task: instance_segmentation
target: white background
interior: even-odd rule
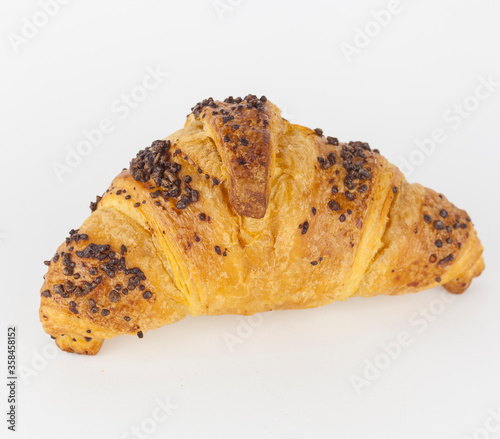
[[[75,0],[65,5],[32,37],[17,46],[10,41],[42,9],[36,1],[1,2],[0,131],[0,231],[2,374],[6,376],[6,325],[17,324],[20,372],[17,434],[7,432],[3,414],[0,437],[39,438],[333,438],[426,438],[499,437],[499,432],[486,433],[488,411],[500,409],[499,229],[500,91],[500,3],[483,0],[402,1],[390,24],[381,30],[373,26],[371,12],[387,8],[387,1],[256,1],[222,0],[215,5],[236,5],[217,12],[212,0],[181,1]],[[405,169],[410,181],[418,181],[441,192],[471,215],[485,246],[487,269],[466,294],[451,302],[442,288],[407,296],[354,299],[315,310],[273,313],[252,321],[234,316],[191,318],[146,334],[144,339],[121,337],[106,342],[98,356],[86,357],[57,352],[38,320],[39,290],[46,268],[41,262],[51,257],[70,229],[78,227],[89,214],[88,205],[140,149],[180,128],[193,104],[206,97],[222,98],[250,93],[264,94],[279,106],[290,121],[321,129],[342,140],[367,140],[398,166],[405,157],[414,169]],[[82,130],[96,129],[103,118],[111,119],[116,129],[58,181],[53,163],[65,164],[66,154],[85,138]],[[368,361],[383,364],[383,345],[406,333],[413,342],[358,394],[352,383],[353,374],[362,377]],[[169,73],[128,115],[111,107],[144,80],[148,66]],[[339,46],[343,43],[353,44],[356,33],[368,26],[375,35],[349,62]],[[430,137],[439,128],[445,138],[427,157],[414,142]],[[149,420],[160,398],[177,407],[155,425]],[[473,98],[481,77],[498,81],[489,97]],[[453,123],[444,117],[464,100],[472,111]],[[230,349],[225,340],[231,336],[243,341]],[[2,414],[7,410],[5,387],[2,383]]]

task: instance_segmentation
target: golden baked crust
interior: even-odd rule
[[[122,171],[94,206],[92,215],[58,249],[42,285],[40,316],[45,331],[54,337],[61,350],[83,354],[97,354],[104,340],[122,334],[136,334],[141,338],[146,331],[183,319],[186,315],[251,314],[272,310],[313,308],[354,296],[370,297],[379,294],[400,294],[424,290],[441,284],[454,293],[462,293],[483,270],[482,247],[467,213],[453,206],[445,197],[421,186],[408,183],[398,169],[363,142],[340,143],[334,138],[322,136],[323,132],[288,123],[270,101],[250,95],[243,99],[228,98],[224,103],[209,99],[195,106],[184,128],[139,153],[128,170]]]

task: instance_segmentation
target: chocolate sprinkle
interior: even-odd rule
[[[356,195],[348,191],[346,191],[344,195],[345,195],[346,199],[350,201],[354,201],[356,199]]]
[[[336,164],[336,157],[334,152],[330,152],[327,156],[327,159],[331,166]]]
[[[90,209],[93,213],[97,208],[98,204],[101,200],[103,198],[100,196],[96,196],[96,201],[90,203]]]
[[[317,159],[318,163],[320,164],[321,168],[325,170],[330,168],[331,165],[329,161],[326,159],[322,157],[318,156]]]
[[[327,143],[338,147],[339,143],[338,139],[334,137],[328,136],[327,139]]]
[[[434,228],[437,230],[444,230],[445,228],[445,226],[442,221],[438,220],[437,219],[434,223]]]
[[[222,118],[223,125],[224,124],[225,124],[230,121],[234,119],[234,116],[232,115],[227,115]]]
[[[176,205],[177,209],[184,209],[186,208],[188,204],[183,200],[179,200]]]
[[[120,293],[118,291],[114,290],[112,290],[109,294],[108,296],[110,301],[114,303],[116,303],[120,301],[121,297]]]
[[[444,265],[449,263],[453,261],[454,259],[454,258],[453,254],[449,254],[448,256],[444,258],[439,261],[438,265]]]
[[[328,204],[328,206],[331,210],[335,211],[339,211],[340,209],[340,205],[334,200],[330,200]]]

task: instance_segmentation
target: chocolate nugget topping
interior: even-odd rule
[[[155,183],[158,188],[150,193],[152,198],[157,198],[161,196],[165,201],[171,198],[177,199],[176,204],[177,209],[181,210],[186,208],[191,203],[198,201],[199,197],[199,192],[188,185],[193,181],[192,176],[187,175],[183,178],[180,174],[182,167],[179,163],[171,161],[172,156],[170,152],[171,144],[170,140],[155,140],[151,146],[140,151],[130,164],[130,173],[135,180],[144,183],[148,182],[151,178]],[[178,149],[174,152],[173,156],[181,156],[182,150]],[[139,207],[139,202],[134,205]]]
[[[252,94],[248,94],[245,98],[238,97],[234,98],[231,96],[225,99],[223,103],[235,104],[242,109],[245,104],[247,108],[255,108],[260,112],[264,112],[264,107],[267,100],[265,96],[258,97]],[[234,119],[232,116],[224,113],[226,110],[219,110],[219,107],[215,100],[211,97],[196,104],[191,110],[195,117],[198,118],[202,110],[206,107],[212,108],[214,110],[214,114],[226,114],[223,119],[223,123],[227,123]],[[237,130],[240,126],[234,123],[232,126],[233,130]]]

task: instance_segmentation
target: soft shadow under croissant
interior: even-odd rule
[[[130,169],[120,172],[104,195],[91,204],[92,213],[78,230],[73,230],[51,260],[41,291],[40,318],[44,328],[64,351],[93,355],[99,351],[104,340],[123,334],[133,334],[142,338],[145,332],[180,320],[186,316],[230,314],[249,315],[266,311],[317,307],[354,296],[370,297],[381,294],[397,295],[419,291],[442,285],[452,293],[462,293],[483,270],[482,247],[468,213],[455,207],[442,195],[416,184],[409,184],[399,170],[364,142],[341,143],[334,137],[325,137],[320,129],[313,130],[290,123],[281,117],[279,109],[264,97],[248,96],[244,99],[206,100],[195,106],[184,127],[164,140],[157,140],[132,160]]]

